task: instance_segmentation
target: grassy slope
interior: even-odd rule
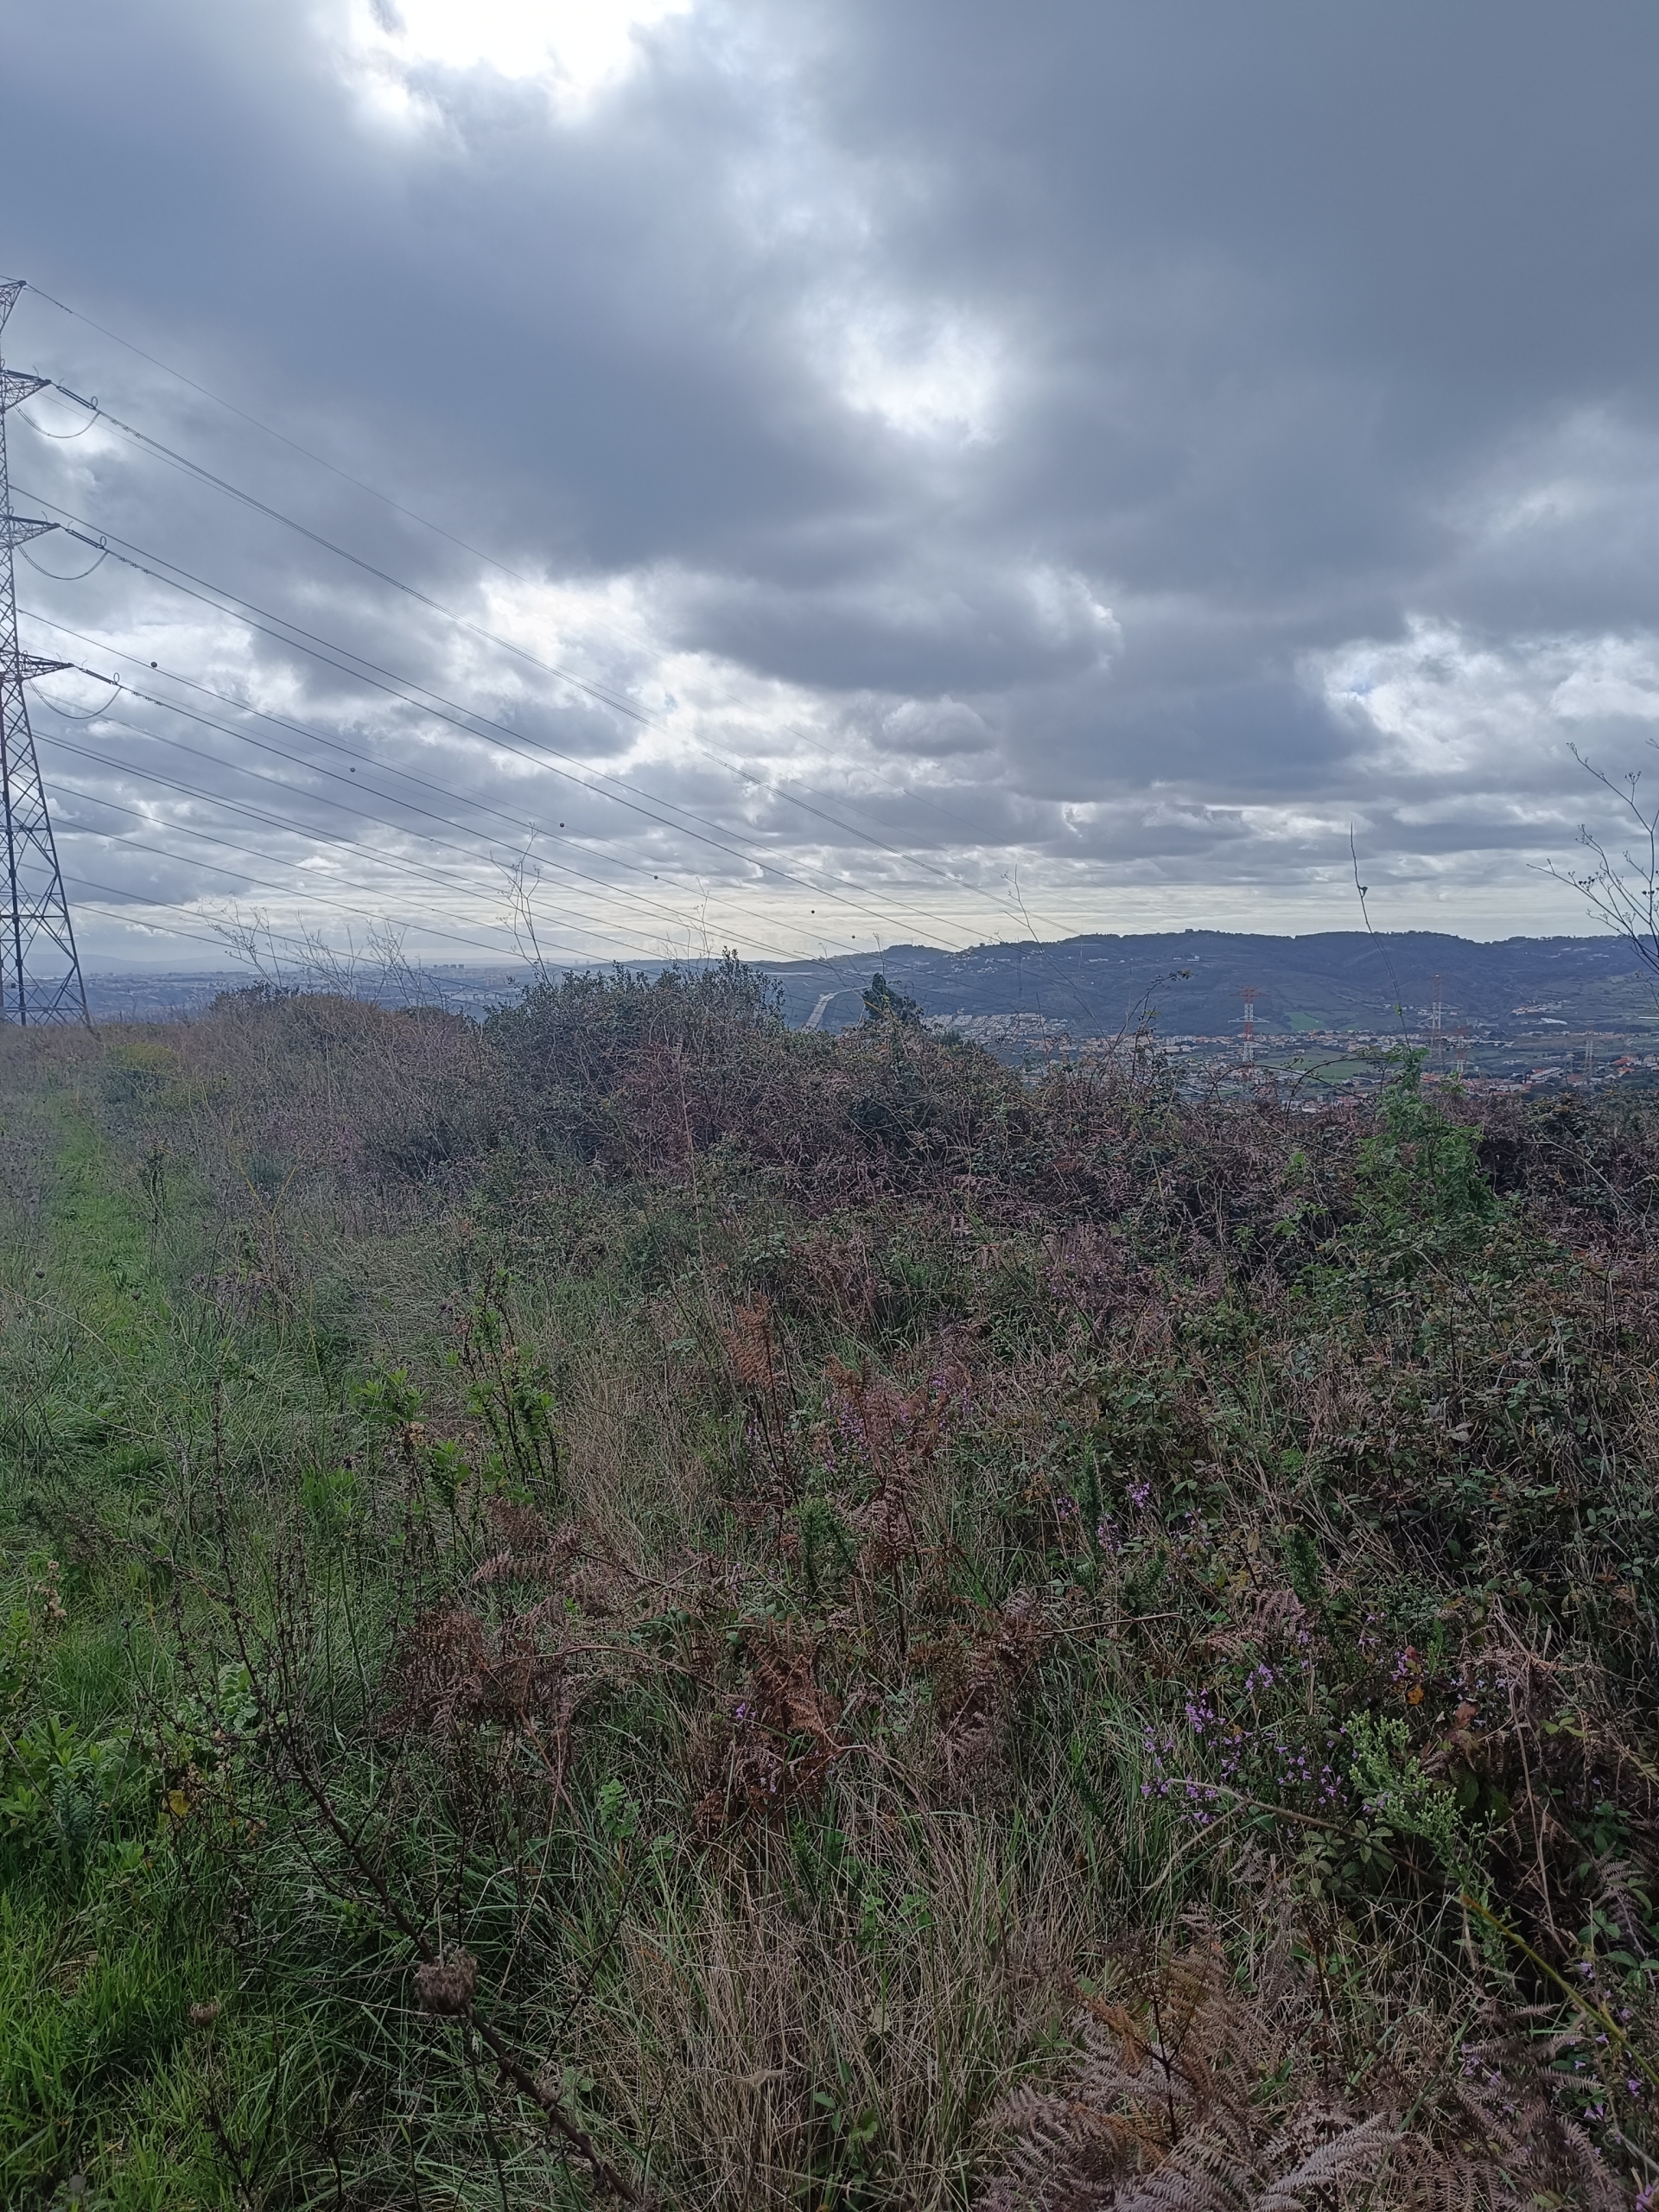
[[[143,1586],[120,1558],[67,1571],[30,1525],[68,1465],[87,1491],[125,1500],[143,1481],[149,1453],[131,1422],[167,1372],[168,1316],[149,1260],[147,1237],[96,1128],[73,1095],[55,1090],[8,1098],[8,1143],[38,1163],[41,1205],[31,1229],[9,1245],[5,1282],[10,1620],[5,1680],[12,1827],[52,1830],[49,1843],[14,1870],[5,1897],[3,2188],[14,2202],[32,2183],[98,2158],[93,2146],[116,2141],[130,2185],[121,2201],[155,2202],[157,2183],[185,2200],[211,2201],[213,2163],[195,2123],[186,2008],[224,1974],[213,1924],[196,1922],[143,1825],[109,1832],[104,1814],[126,1758],[133,1714],[131,1672],[152,1656]],[[142,1527],[142,1507],[123,1516]]]
[[[596,2164],[684,2206],[1108,2203],[1116,2170],[1222,2140],[1264,2178],[1316,2107],[1411,2117],[1374,2202],[1459,2164],[1518,2202],[1614,2202],[1644,2173],[1653,1781],[1652,1329],[1645,1302],[1647,1128],[1491,1129],[1484,1156],[1525,1192],[1497,1197],[1468,1130],[1402,1090],[1382,1124],[1183,1108],[1152,1090],[1026,1092],[973,1059],[895,1033],[836,1045],[594,993],[552,1013],[563,1075],[537,1065],[533,1022],[492,1046],[360,1008],[249,1008],[150,1042],[6,1041],[0,1507],[7,1578],[0,2195],[124,2206],[588,2202]],[[1116,2087],[1075,2076],[1077,1990],[1118,2007]],[[1175,2050],[1191,2119],[1147,2094],[1151,2041]],[[1010,2091],[1054,2082],[1071,2102],[999,2120]],[[1121,2117],[1090,2150],[1075,2116],[1096,2094]],[[1587,2165],[1558,2120],[1578,2113],[1603,2152]]]

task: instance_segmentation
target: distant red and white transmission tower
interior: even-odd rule
[[[1259,987],[1243,987],[1242,994],[1244,1011],[1242,1055],[1242,1064],[1246,1069],[1253,1068],[1255,1046],[1255,1008]]]
[[[5,414],[49,381],[44,378],[7,369],[0,363],[0,829],[3,834],[0,887],[0,1019],[21,1025],[73,1022],[90,1024],[80,969],[28,711],[25,685],[30,677],[53,673],[70,664],[24,653],[19,645],[13,554],[16,548],[57,526],[43,519],[15,516],[10,511],[5,435]],[[24,285],[11,280],[0,283],[0,332]]]

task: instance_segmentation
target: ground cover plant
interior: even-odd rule
[[[1469,1102],[1400,1059],[1376,1105],[1179,1098],[1153,1063],[1030,1080],[920,1027],[901,995],[873,986],[865,1024],[835,1038],[786,1031],[765,985],[732,962],[710,971],[547,981],[486,1024],[260,989],[155,1029],[0,1037],[0,2201],[117,2208],[978,2207],[995,2209],[1653,2205],[1655,2163],[1659,1330],[1652,1250],[1659,1123],[1639,1099]]]

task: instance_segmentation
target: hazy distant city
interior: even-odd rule
[[[1473,1090],[1659,1082],[1659,994],[1654,976],[1629,944],[1611,938],[1514,938],[1493,944],[1427,932],[1274,937],[1199,931],[991,944],[957,953],[900,944],[879,956],[891,986],[915,1000],[930,1030],[959,1036],[1012,1063],[1100,1065],[1134,1051],[1159,1052],[1179,1065],[1184,1087],[1236,1081],[1244,1067],[1314,1090],[1370,1088],[1388,1054],[1407,1044],[1424,1050],[1429,1073],[1458,1077]],[[338,988],[389,1005],[425,1004],[478,1020],[535,981],[530,967],[454,964],[384,973],[367,967],[326,975],[296,969],[274,978],[277,988]],[[88,1000],[99,1023],[188,1018],[222,993],[258,985],[258,975],[235,969],[89,976]],[[779,985],[790,1026],[836,1031],[863,1019],[861,992],[875,966],[843,963],[758,963]]]

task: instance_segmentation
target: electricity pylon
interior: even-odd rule
[[[0,363],[0,825],[3,830],[3,877],[0,879],[0,1019],[21,1025],[79,1021],[90,1026],[83,982],[28,711],[25,682],[70,665],[22,652],[18,638],[13,550],[57,525],[11,514],[5,435],[7,411],[45,385],[48,379],[7,369]],[[0,282],[0,332],[23,287],[20,281]]]
[[[1253,1070],[1255,1063],[1255,1006],[1259,994],[1257,986],[1243,988],[1242,995],[1244,1010],[1242,1054],[1242,1064],[1246,1070]]]

